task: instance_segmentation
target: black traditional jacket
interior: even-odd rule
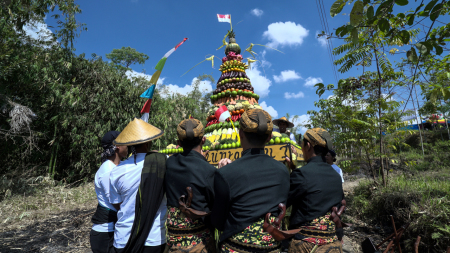
[[[294,170],[293,171],[290,176],[290,189],[287,203],[288,207],[292,205],[292,210],[289,224],[290,228],[296,228],[307,222],[324,215],[328,212],[330,212],[333,206],[339,207],[344,196],[341,177],[330,165],[324,162],[320,156],[315,156],[307,161],[307,165]]]
[[[214,199],[214,176],[216,168],[208,163],[204,157],[198,152],[193,150],[189,150],[181,154],[176,154],[172,156],[167,160],[167,164],[165,180],[167,203],[168,206],[176,207],[180,206],[178,201],[181,195],[187,195],[186,187],[191,186],[193,193],[193,197],[191,205],[191,208],[200,211],[210,212],[211,211]]]
[[[250,225],[257,221],[269,212],[275,214],[279,214],[278,203],[286,203],[289,190],[289,173],[285,166],[264,153],[264,149],[247,149],[242,153],[242,157],[230,164],[216,171],[214,185],[216,199],[215,200],[211,218],[213,226],[222,232],[219,239],[222,241],[235,234],[240,232]]]

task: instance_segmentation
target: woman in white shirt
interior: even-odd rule
[[[102,164],[95,176],[95,189],[98,200],[98,204],[96,212],[92,218],[94,224],[90,233],[90,242],[93,253],[105,253],[109,251],[109,248],[113,241],[114,231],[114,226],[117,219],[117,211],[109,201],[110,189],[109,191],[110,184],[109,180],[111,171],[123,158],[127,157],[128,150],[127,146],[114,146],[112,142],[121,133],[117,131],[110,131],[105,134],[101,142],[103,149],[103,153],[101,154]]]

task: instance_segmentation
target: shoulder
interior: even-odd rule
[[[111,171],[110,177],[111,179],[112,180],[126,173],[126,171],[131,167],[129,166],[135,165],[133,156],[130,157],[120,163],[115,167]]]
[[[178,158],[180,154],[176,154],[169,156],[167,159],[168,163],[170,161],[174,161],[178,160]]]
[[[167,156],[165,154],[154,152],[150,152],[152,153],[149,153],[145,155],[145,159],[149,159],[162,160],[160,159],[164,160],[167,160]]]
[[[107,161],[103,162],[98,171],[98,173],[102,173],[111,171],[115,166],[116,168],[116,165],[112,162],[109,160],[105,160]]]
[[[334,169],[341,170],[340,167],[335,164],[331,165]]]

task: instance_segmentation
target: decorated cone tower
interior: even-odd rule
[[[239,119],[246,110],[255,108],[262,109],[258,103],[259,95],[255,93],[250,79],[245,71],[250,66],[243,62],[240,46],[236,42],[234,33],[232,29],[228,34],[228,44],[226,44],[225,55],[222,59],[222,64],[219,69],[222,73],[217,83],[217,86],[210,98],[212,105],[208,112],[207,122],[205,128],[205,136],[207,140],[203,146],[203,150],[213,150],[210,152],[206,153],[205,157],[210,164],[217,165],[221,158],[228,158],[232,160],[236,160],[240,157],[242,150],[238,133],[239,129]],[[272,138],[266,147],[265,152],[277,161],[285,161],[286,156],[290,157],[292,161],[303,161],[301,150],[295,143],[290,141],[289,136],[273,131]],[[183,149],[172,144],[160,152],[170,154],[183,152]],[[291,151],[291,145],[295,146],[300,156],[294,157]],[[204,60],[214,61],[215,55]],[[249,48],[245,50],[251,53],[252,43]],[[248,59],[249,64],[255,60]]]
[[[205,149],[211,149],[234,148],[240,146],[239,137],[234,129],[239,130],[239,120],[246,109],[261,108],[258,102],[260,96],[256,94],[250,80],[245,71],[249,66],[242,61],[241,48],[236,42],[234,32],[231,30],[228,35],[229,42],[225,49],[225,57],[222,58],[222,64],[219,69],[222,73],[217,83],[217,88],[212,92],[211,101],[213,105],[210,109],[205,130],[208,141],[205,146]],[[231,116],[224,122],[220,122],[217,111],[221,112],[224,110],[223,106],[227,106],[226,107]]]

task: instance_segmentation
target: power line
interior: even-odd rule
[[[320,2],[320,0],[316,0],[316,4],[319,15],[319,16],[323,31],[326,33],[324,34],[331,34],[329,33],[328,24],[326,19],[326,15],[324,15],[324,10],[323,3]],[[332,68],[333,73],[337,84],[338,80],[338,75],[336,70],[336,66],[334,64],[334,60],[335,62],[332,52],[332,45],[330,39],[326,39],[327,50],[330,61]]]
[[[334,47],[331,39],[327,40],[329,42],[328,44],[331,57],[333,61],[333,66],[337,81],[339,80],[339,76],[338,72],[334,63],[335,61],[334,55],[333,55],[332,51]],[[325,11],[325,7],[324,6],[323,1],[319,0],[319,4],[320,2],[322,6],[322,10],[324,22],[326,26],[326,32],[331,35],[327,19],[327,15]]]

